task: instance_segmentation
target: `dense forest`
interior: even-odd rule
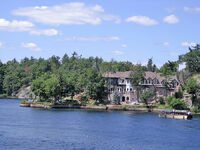
[[[130,71],[134,71],[134,69],[140,68],[144,71],[160,72],[163,76],[167,77],[171,75],[179,75],[181,74],[184,80],[180,82],[183,90],[187,90],[188,93],[192,95],[192,99],[195,103],[197,100],[197,94],[200,88],[197,80],[199,79],[191,78],[196,74],[200,73],[200,45],[196,45],[195,47],[190,47],[188,53],[179,56],[179,59],[176,61],[169,61],[164,64],[161,68],[157,68],[157,67],[153,62],[152,58],[149,58],[147,66],[143,66],[139,64],[133,64],[130,62],[120,62],[113,60],[108,62],[103,60],[102,58],[96,57],[83,58],[83,57],[75,52],[70,56],[66,54],[61,58],[57,56],[53,56],[48,59],[38,58],[40,59],[32,58],[34,57],[28,58],[26,57],[19,62],[15,59],[12,60],[5,63],[0,62],[0,95],[7,96],[11,96],[16,94],[21,87],[31,86],[31,89],[36,96],[40,97],[41,100],[52,99],[57,100],[63,97],[72,97],[77,94],[84,93],[86,97],[96,100],[102,100],[106,97],[108,92],[105,80],[102,76],[103,72]],[[179,64],[183,64],[185,62],[186,68],[180,71],[178,69]]]

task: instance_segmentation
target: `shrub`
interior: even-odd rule
[[[162,105],[166,104],[165,103],[165,101],[163,97],[160,97],[159,99],[159,103]]]
[[[180,88],[178,92],[175,92],[175,96],[174,94],[175,98],[181,98],[179,99],[183,98],[183,92]]]
[[[0,98],[6,98],[7,96],[7,94],[0,94]]]
[[[199,107],[198,106],[194,106],[192,110],[192,112],[197,113],[199,113],[200,111]]]
[[[170,97],[167,97],[167,101],[168,105],[172,107],[174,109],[182,110],[187,109],[188,109],[184,101],[180,99],[178,99],[172,96],[168,96]]]
[[[21,102],[21,104],[30,104],[30,102],[24,100],[24,101]]]

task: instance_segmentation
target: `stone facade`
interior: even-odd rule
[[[140,96],[144,91],[151,90],[155,91],[156,93],[155,99],[159,99],[159,97],[166,97],[175,93],[178,89],[179,84],[175,76],[173,76],[169,77],[168,82],[172,83],[170,89],[167,90],[164,85],[167,79],[166,79],[159,74],[161,73],[149,72],[145,72],[145,79],[139,84],[143,87],[141,91],[139,93],[136,89],[136,88],[131,85],[130,78],[131,71],[127,71],[125,72],[117,72],[113,73],[109,72],[103,74],[103,76],[107,79],[108,83],[108,87],[109,91],[108,100],[111,101],[112,101],[117,98],[121,103],[126,102],[126,103],[137,102],[135,103],[140,102]]]

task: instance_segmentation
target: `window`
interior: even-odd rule
[[[145,78],[144,80],[144,84],[147,84],[147,80]]]
[[[124,79],[122,79],[121,83],[124,83]]]
[[[165,83],[164,79],[161,83],[163,86]]]
[[[129,97],[127,97],[126,100],[129,100]]]
[[[123,95],[122,100],[123,103],[125,101],[125,97]]]
[[[158,84],[158,82],[159,84],[158,79],[154,78],[153,83],[154,84]]]
[[[130,88],[130,92],[131,91],[134,89]]]
[[[127,91],[129,91],[129,88],[127,88]]]
[[[128,85],[130,82],[130,80],[128,78],[127,81]]]

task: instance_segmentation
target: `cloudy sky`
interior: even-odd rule
[[[84,57],[95,56],[99,56],[106,60],[114,59],[120,61],[128,61],[145,64],[148,59],[152,57],[154,61],[158,66],[169,60],[177,60],[178,55],[188,52],[188,46],[192,46],[196,43],[200,43],[200,0],[194,0],[135,0],[81,0],[77,1],[61,0],[19,0],[15,1],[11,0],[6,0],[0,4],[0,60],[5,62],[14,58],[20,59],[32,56],[37,58],[42,57],[47,58],[53,55],[62,57],[66,52],[69,56],[74,50]]]

